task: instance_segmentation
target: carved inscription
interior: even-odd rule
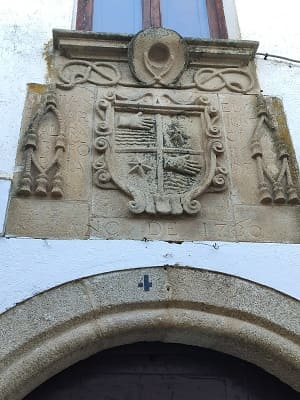
[[[90,143],[87,135],[85,131],[89,121],[87,113],[84,109],[92,107],[90,104],[81,104],[79,100],[83,101],[82,99],[74,96],[68,97],[69,96],[60,95],[60,100],[62,110],[67,117],[66,119],[68,123],[67,127],[68,141],[66,144],[66,168],[68,172],[83,172],[85,168],[85,159],[90,152]]]
[[[50,86],[44,95],[39,109],[32,119],[25,133],[23,150],[24,152],[24,170],[20,182],[18,193],[27,196],[31,194],[35,194],[39,196],[46,196],[49,192],[53,198],[58,198],[63,196],[63,178],[61,174],[61,168],[63,156],[65,149],[65,132],[63,119],[57,107],[57,103],[55,91],[55,86]]]
[[[169,222],[163,225],[160,223],[156,221],[152,221],[148,223],[148,229],[146,232],[146,237],[155,238],[155,237],[168,236],[173,237],[176,241],[176,237],[178,237],[177,225],[176,222]]]
[[[278,126],[276,121],[270,111],[268,104],[263,96],[259,95],[257,98],[257,123],[252,137],[251,144],[252,158],[256,161],[258,180],[258,185],[260,196],[260,202],[264,204],[273,202],[281,204],[286,202],[290,204],[299,204],[299,198],[292,177],[289,161],[290,156],[286,145],[278,138]],[[270,156],[266,158],[262,142],[266,134],[269,140],[274,142],[274,152],[277,159],[275,164],[269,161]]]
[[[111,189],[112,185],[122,191],[131,199],[128,204],[129,210],[135,214],[147,213],[152,214],[169,214],[178,215],[184,212],[188,214],[195,214],[199,212],[201,207],[198,198],[206,191],[220,191],[226,189],[226,170],[218,161],[224,150],[221,131],[217,123],[219,118],[217,109],[210,104],[206,97],[197,97],[190,103],[181,103],[166,94],[156,97],[149,93],[145,93],[138,97],[121,97],[116,94],[108,93],[105,97],[101,98],[96,105],[96,114],[98,118],[95,127],[95,137],[94,141],[95,159],[93,166],[95,185],[103,189]]]
[[[226,217],[222,218],[222,222],[215,220],[210,220],[202,218],[186,218],[182,217],[175,220],[173,217],[169,216],[162,218],[158,218],[155,216],[152,218],[109,218],[105,217],[93,218],[90,225],[92,232],[92,236],[104,237],[112,239],[120,239],[125,237],[128,239],[155,240],[165,240],[177,242],[184,240],[192,240],[196,237],[200,240],[227,240],[231,241],[236,239],[236,233],[247,235],[248,231],[255,235],[257,232],[254,222],[248,222],[249,226],[244,225],[241,228],[240,223],[235,224],[234,220],[226,221]]]

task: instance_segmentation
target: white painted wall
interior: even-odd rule
[[[1,151],[0,164],[0,177],[12,177],[16,151],[26,91],[26,86],[28,82],[43,83],[46,79],[46,65],[43,54],[45,50],[45,46],[52,38],[52,27],[70,29],[72,25],[73,7],[73,0],[10,0],[0,2],[0,75],[1,79],[0,92],[1,124],[0,147]]]
[[[216,250],[211,243],[185,243],[180,245],[161,242],[113,241],[92,240],[88,241],[51,241],[32,239],[10,239],[2,237],[0,241],[0,312],[37,293],[76,278],[109,271],[126,268],[176,264],[208,269],[228,273],[261,283],[300,299],[300,245],[240,243],[219,243]],[[8,195],[13,171],[27,82],[43,83],[47,80],[46,65],[43,55],[45,44],[51,40],[53,27],[70,29],[73,25],[72,19],[74,8],[73,0],[11,0],[7,2],[0,2],[0,42],[1,52],[0,75],[2,79],[0,87],[1,122],[0,149],[0,231],[4,222]],[[300,31],[298,27],[300,0],[285,0],[284,4],[279,0],[236,0],[237,20],[233,0],[224,0],[226,18],[229,23],[229,33],[231,38],[238,38],[240,32],[243,39],[260,40],[260,51],[277,54],[300,59]],[[257,63],[261,86],[265,94],[281,96],[284,102],[290,128],[299,159],[300,155],[300,65],[259,59]]]
[[[10,189],[11,183],[11,181],[9,180],[0,179],[0,236],[4,234],[6,215],[8,202]]]
[[[228,35],[229,38],[238,40],[241,39],[240,29],[239,25],[239,21],[236,7],[235,0],[223,0],[223,5],[225,18],[227,27]]]
[[[246,39],[256,40],[260,42],[258,52],[278,55],[294,59],[300,60],[300,29],[299,25],[300,5],[300,0],[253,0],[249,1],[241,0],[235,0],[239,23],[241,38]],[[258,57],[257,62],[257,70],[262,90],[265,95],[272,95],[282,98],[288,121],[289,128],[291,133],[299,164],[300,162],[300,64],[278,61],[270,58],[265,62],[262,57]]]
[[[37,240],[38,239],[0,239],[0,263],[2,272],[0,278],[0,312],[22,300],[47,289],[78,278],[100,273],[125,269],[151,266],[178,265],[200,268],[226,273],[248,279],[273,288],[300,299],[300,267],[300,245],[239,243],[187,242],[180,244],[161,242],[151,242],[118,240]]]
[[[241,34],[242,39],[260,40],[260,51],[265,52],[284,55],[291,58],[296,58],[300,59],[300,33],[299,24],[300,4],[299,0],[253,0],[249,1],[243,0],[235,0]]]

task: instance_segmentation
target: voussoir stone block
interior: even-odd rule
[[[258,365],[299,391],[300,340],[299,323],[299,302],[269,288],[233,276],[192,268],[166,266],[118,271],[81,279],[50,290],[33,297],[9,310],[0,316],[0,400],[20,400],[44,381],[80,360],[107,348],[143,341],[157,341],[195,345],[230,354]]]

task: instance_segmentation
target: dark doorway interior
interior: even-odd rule
[[[241,360],[224,354],[196,347],[175,344],[153,343],[138,343],[104,351],[65,370],[46,382],[25,398],[27,400],[147,400],[277,400],[300,400],[300,394],[294,391],[289,387],[257,367]]]

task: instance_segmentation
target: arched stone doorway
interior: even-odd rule
[[[215,351],[185,345],[158,343],[140,343],[131,345],[127,345],[104,351],[72,366],[46,382],[25,398],[24,400],[159,400],[250,400],[300,400],[300,394],[259,368],[241,360]]]
[[[0,316],[0,386],[1,400],[21,400],[41,384],[70,366],[103,350],[131,343],[157,341],[167,343],[176,343],[196,346],[228,354],[253,363],[300,392],[300,342],[299,328],[300,302],[274,290],[233,276],[192,268],[166,266],[118,271],[80,279],[42,293],[16,306]]]

